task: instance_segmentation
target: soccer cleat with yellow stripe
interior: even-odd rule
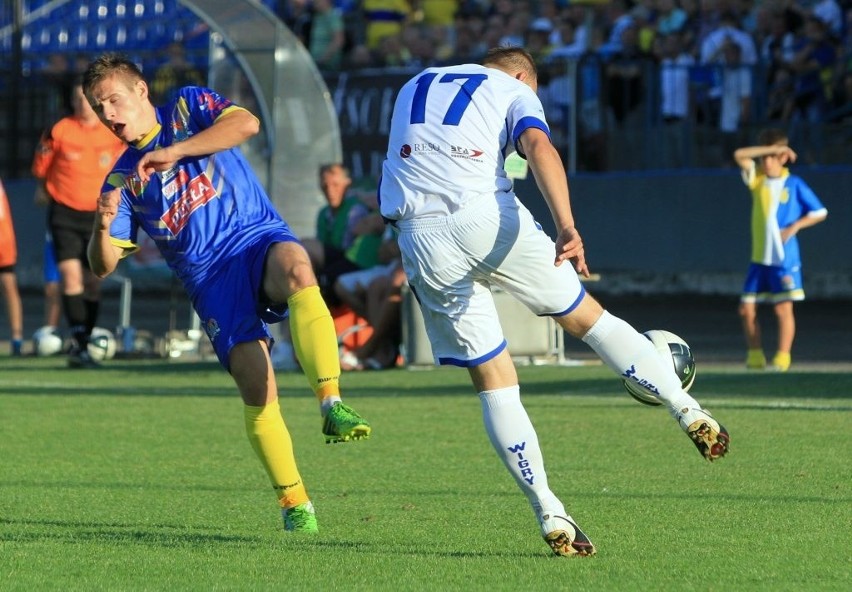
[[[352,440],[368,439],[372,431],[369,423],[350,407],[341,402],[337,402],[329,408],[323,421],[322,431],[327,443],[346,442]]]
[[[547,513],[540,517],[541,532],[545,541],[557,556],[589,556],[596,554],[596,548],[590,540],[570,517],[563,516]]]

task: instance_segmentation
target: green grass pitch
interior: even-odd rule
[[[700,366],[693,394],[725,424],[733,437],[731,455],[714,464],[706,463],[665,411],[634,403],[611,373],[601,366],[520,368],[523,400],[540,436],[551,486],[598,547],[597,557],[557,558],[542,541],[529,505],[493,452],[482,427],[479,404],[463,370],[453,369],[344,374],[345,399],[374,424],[374,437],[364,442],[324,445],[317,404],[299,373],[280,374],[282,405],[303,475],[318,511],[321,533],[315,536],[285,534],[271,488],[244,435],[241,403],[229,377],[214,363],[114,360],[100,371],[67,371],[63,359],[0,359],[0,587],[3,591],[84,590],[406,590],[795,591],[851,589],[852,465],[852,374],[829,369],[760,375],[727,366]]]

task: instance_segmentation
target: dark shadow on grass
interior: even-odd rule
[[[153,396],[162,397],[240,397],[235,387],[229,391],[217,388],[177,386],[172,388],[167,387],[123,386],[118,380],[115,385],[108,384],[99,386],[89,385],[71,385],[64,387],[51,386],[49,390],[42,387],[0,386],[0,395],[6,396],[23,395],[29,396],[38,395],[47,397],[90,396],[118,396],[149,397]]]
[[[713,494],[718,499],[735,502],[758,503],[794,503],[817,504],[836,504],[844,506],[852,502],[852,497],[846,496],[828,497],[824,496],[760,495],[731,494],[729,490],[719,490]],[[654,493],[598,491],[576,490],[571,494],[577,497],[603,499],[638,500],[694,500],[699,502],[707,500],[707,493],[654,494]],[[380,497],[391,496],[397,496],[401,498],[426,498],[445,499],[452,493],[447,491],[421,491],[403,490],[395,491],[387,489],[376,490],[364,489],[359,489],[358,493],[363,496],[372,495]],[[518,498],[516,492],[495,493],[490,490],[487,495],[494,498],[505,499],[510,503]]]
[[[0,518],[0,526],[24,527],[28,529],[17,533],[9,532],[0,532],[0,541],[9,542],[57,541],[78,543],[86,541],[148,545],[152,546],[174,548],[214,544],[256,544],[262,541],[262,537],[250,537],[238,535],[226,535],[214,532],[198,532],[202,530],[214,530],[214,527],[188,527],[184,525],[157,524],[147,525],[143,528],[136,524],[46,520],[33,520]],[[44,532],[32,532],[32,528],[43,528]]]
[[[146,525],[144,529],[135,524],[73,521],[18,519],[0,518],[0,526],[27,528],[19,532],[0,532],[0,542],[22,543],[52,541],[78,544],[89,541],[99,543],[141,545],[170,548],[179,548],[212,545],[249,545],[262,544],[265,538],[236,535],[225,535],[213,532],[198,532],[215,529],[211,527],[188,527],[184,525],[160,524]],[[489,550],[477,551],[439,550],[415,546],[403,547],[397,544],[392,546],[382,543],[367,543],[363,541],[323,540],[313,537],[286,537],[281,541],[297,543],[299,547],[311,547],[319,550],[357,552],[372,554],[456,558],[538,558],[548,554],[544,551],[540,553],[525,553]],[[33,528],[45,531],[33,532]]]
[[[189,361],[171,362],[162,359],[130,361],[124,360],[111,360],[103,362],[101,368],[91,369],[73,369],[68,367],[64,357],[51,358],[49,364],[40,358],[32,358],[32,363],[27,362],[28,358],[14,358],[15,362],[0,363],[0,370],[16,371],[61,372],[71,375],[95,375],[114,372],[137,374],[155,373],[160,374],[179,374],[199,372],[225,372],[216,360],[208,361]]]
[[[544,550],[540,553],[525,553],[506,551],[485,550],[481,551],[455,551],[450,549],[439,550],[432,547],[427,549],[417,546],[402,547],[397,543],[390,545],[383,543],[365,543],[361,541],[343,541],[338,539],[334,541],[322,540],[310,541],[311,546],[335,551],[342,550],[360,552],[372,554],[433,557],[460,558],[487,558],[491,557],[512,558],[524,557],[529,558],[538,558],[544,556],[550,556],[556,559],[560,558]]]
[[[2,480],[0,484],[0,489],[21,487],[32,488],[39,488],[51,490],[86,490],[90,489],[103,490],[140,490],[140,482],[112,483],[96,483],[63,481],[59,482],[40,480]],[[242,486],[225,486],[219,485],[215,486],[192,483],[192,491],[209,492],[234,492],[245,493],[248,489]],[[170,486],[154,483],[146,483],[142,488],[146,490],[157,491],[186,491],[186,483]]]

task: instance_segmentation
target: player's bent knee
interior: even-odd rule
[[[602,315],[604,310],[600,303],[589,294],[587,292],[580,303],[569,313],[555,319],[559,325],[575,338],[581,338],[586,334]]]

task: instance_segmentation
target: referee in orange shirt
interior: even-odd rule
[[[89,338],[97,320],[100,296],[100,280],[90,271],[86,250],[92,233],[94,218],[101,187],[107,174],[126,145],[101,123],[82,93],[82,81],[77,79],[71,89],[73,114],[61,119],[43,136],[37,148],[32,168],[33,175],[40,180],[37,199],[48,202],[48,225],[53,237],[55,252],[61,278],[63,310],[73,338],[73,345],[68,359],[71,368],[90,368],[98,365],[90,356],[87,347]]]

